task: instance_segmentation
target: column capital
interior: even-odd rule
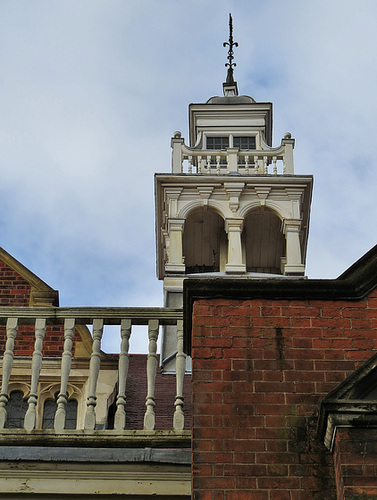
[[[302,222],[301,219],[284,219],[283,222],[283,232],[285,235],[288,231],[293,232],[298,232],[300,231]]]
[[[242,233],[244,219],[242,218],[226,218],[225,221],[225,230],[228,234],[231,231],[238,232]]]
[[[183,231],[185,220],[186,219],[174,218],[169,218],[168,221],[168,231],[170,234],[170,231]]]

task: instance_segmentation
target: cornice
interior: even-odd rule
[[[262,279],[234,278],[221,277],[217,278],[188,278],[183,281],[184,349],[188,355],[191,351],[191,337],[193,304],[196,300],[220,298],[227,299],[253,299],[292,300],[360,300],[373,290],[377,285],[377,244],[337,279],[267,278]]]

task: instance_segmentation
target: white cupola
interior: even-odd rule
[[[172,173],[155,175],[156,210],[157,276],[163,280],[167,307],[181,307],[183,279],[192,274],[215,278],[220,273],[224,276],[249,278],[262,277],[304,276],[313,178],[307,175],[297,175],[294,168],[293,151],[295,142],[290,133],[286,133],[277,147],[272,147],[272,103],[257,102],[251,97],[238,94],[238,88],[233,76],[233,48],[239,45],[233,39],[231,15],[228,47],[227,78],[223,85],[223,96],[210,98],[207,103],[189,104],[189,145],[185,144],[180,132],[175,132],[172,138]]]

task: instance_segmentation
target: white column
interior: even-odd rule
[[[294,174],[294,168],[293,149],[295,144],[295,140],[291,138],[291,133],[287,132],[281,142],[284,147],[285,151],[284,154],[284,174]]]
[[[57,402],[57,410],[55,414],[54,425],[54,430],[62,430],[65,428],[66,412],[66,408],[68,400],[67,390],[68,382],[71,366],[73,338],[75,327],[75,319],[66,317],[64,325],[64,345],[61,366],[61,384],[60,391]]]
[[[183,396],[183,387],[186,363],[186,356],[183,350],[183,321],[178,319],[177,324],[177,345],[176,368],[176,389],[177,391],[175,401],[175,411],[173,421],[173,429],[176,431],[181,431],[184,429]]]
[[[183,239],[184,219],[169,219],[168,224],[169,244],[168,261],[165,266],[165,271],[172,273],[185,273],[185,266],[183,262]]]
[[[35,341],[34,350],[32,358],[32,369],[31,384],[30,395],[28,399],[28,409],[25,416],[24,423],[24,428],[29,431],[33,430],[35,428],[36,420],[37,389],[42,362],[42,353],[43,341],[46,330],[46,319],[36,319],[35,324]]]
[[[302,263],[300,237],[301,220],[297,219],[285,219],[283,223],[283,231],[286,237],[286,263],[284,267],[284,275],[304,275],[305,271],[305,267]]]
[[[155,388],[156,372],[158,364],[157,351],[157,342],[159,326],[159,320],[149,320],[148,324],[149,352],[147,359],[147,384],[146,411],[144,417],[144,430],[155,430],[155,414],[154,410],[155,402],[155,396],[154,398]]]
[[[246,267],[242,260],[242,253],[241,236],[243,225],[243,219],[239,218],[229,218],[225,220],[225,229],[228,235],[228,261],[225,268],[226,272],[232,274],[238,274],[246,272]]]
[[[238,172],[238,154],[239,150],[236,148],[228,148],[227,150],[228,164],[228,169],[229,173],[234,172]]]
[[[121,429],[125,429],[126,423],[126,414],[125,410],[126,400],[126,384],[129,366],[129,341],[131,333],[131,319],[123,319],[121,322],[121,346],[119,358],[118,379],[118,394],[116,403],[117,407],[114,422],[114,429],[120,430]]]
[[[96,394],[97,384],[100,367],[100,355],[101,341],[103,333],[103,319],[93,319],[93,339],[92,350],[89,367],[89,374],[87,406],[84,425],[84,429],[93,430],[95,429],[96,421],[96,414],[95,410],[96,404]]]
[[[172,153],[172,172],[175,173],[181,173],[183,169],[182,168],[182,145],[184,144],[184,140],[181,136],[181,132],[177,131],[174,134],[173,138],[171,140],[171,146],[173,150]]]

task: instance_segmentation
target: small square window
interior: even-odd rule
[[[243,137],[233,137],[233,144],[234,148],[236,148],[240,150],[253,150],[257,147],[256,146],[255,136],[247,136]]]
[[[207,137],[206,143],[207,145],[207,149],[218,150],[224,150],[228,148],[229,148],[229,137],[227,136],[221,136],[219,137]]]

